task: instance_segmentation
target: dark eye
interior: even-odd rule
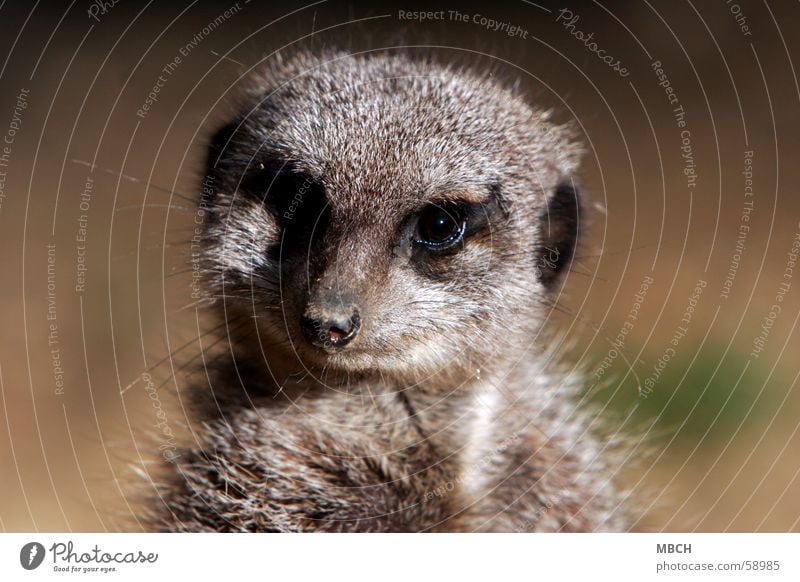
[[[466,228],[465,211],[457,204],[433,204],[423,209],[419,216],[416,228],[415,243],[432,250],[440,250],[449,249],[462,241]]]

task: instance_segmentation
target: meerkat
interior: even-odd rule
[[[162,496],[155,528],[170,531],[479,531],[617,531],[625,527],[621,499],[610,478],[615,469],[572,396],[579,384],[560,372],[540,333],[564,274],[569,269],[581,230],[582,203],[573,181],[582,151],[574,130],[527,104],[520,92],[479,71],[386,52],[364,55],[300,53],[256,75],[238,113],[210,139],[203,196],[202,268],[208,295],[224,326],[226,353],[216,361],[206,389],[198,389],[196,442],[179,456]]]

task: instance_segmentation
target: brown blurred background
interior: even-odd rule
[[[163,452],[186,432],[180,367],[193,363],[213,339],[200,335],[214,325],[193,309],[187,255],[204,140],[224,113],[242,75],[284,47],[367,49],[407,45],[427,46],[442,59],[469,60],[521,84],[535,104],[553,108],[556,120],[576,120],[588,149],[581,178],[593,219],[560,303],[570,315],[554,314],[553,325],[563,330],[565,360],[586,372],[587,388],[581,398],[598,404],[598,417],[632,445],[630,462],[618,473],[637,499],[637,530],[800,531],[800,398],[796,390],[800,364],[800,265],[791,265],[792,244],[800,234],[800,136],[800,90],[798,83],[800,5],[795,2],[514,2],[443,4],[444,19],[420,23],[400,18],[398,10],[419,10],[422,3],[323,2],[279,6],[240,2],[39,2],[5,2],[0,9],[0,149],[0,319],[0,531],[53,530],[139,530],[142,502]],[[517,37],[482,26],[481,16],[519,28]],[[628,71],[624,77],[594,54],[592,41]],[[467,15],[467,23],[451,16],[450,9]],[[691,322],[680,322],[692,307]]]

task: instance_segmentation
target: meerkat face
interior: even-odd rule
[[[571,258],[578,233],[579,202],[570,180],[579,153],[565,128],[553,125],[507,90],[471,74],[396,57],[337,57],[327,61],[304,56],[284,66],[277,81],[264,82],[253,105],[215,135],[210,149],[203,207],[207,210],[204,260],[211,291],[225,303],[227,314],[246,312],[254,319],[265,346],[282,346],[307,365],[327,366],[348,371],[431,371],[458,363],[474,366],[526,336],[547,311],[548,299]]]

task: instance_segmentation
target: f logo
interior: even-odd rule
[[[43,545],[37,542],[30,542],[23,546],[20,552],[20,562],[23,568],[27,570],[32,570],[41,565],[45,557],[45,549]]]

